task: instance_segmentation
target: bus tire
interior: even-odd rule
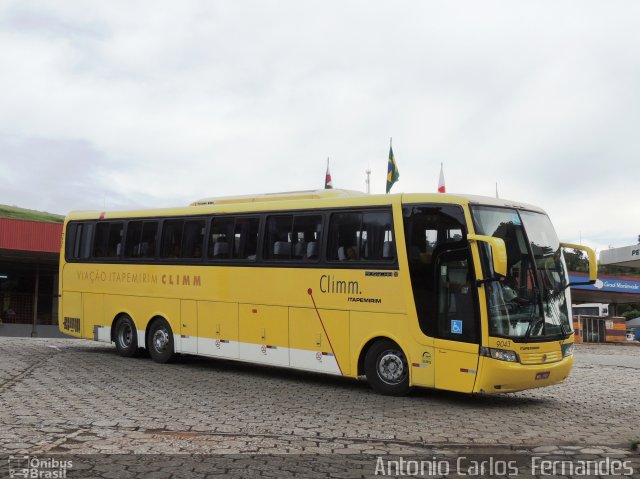
[[[173,333],[170,326],[166,320],[162,319],[156,319],[149,330],[148,351],[153,361],[160,363],[167,363],[172,362],[175,358]]]
[[[137,330],[133,321],[130,316],[123,314],[116,320],[114,339],[117,351],[120,356],[127,357],[135,357],[138,353],[137,334]]]
[[[406,356],[400,347],[394,342],[390,340],[381,340],[374,343],[369,349],[366,354],[364,365],[367,380],[373,390],[381,394],[386,395],[400,396],[405,395],[410,391],[409,380],[409,365]]]

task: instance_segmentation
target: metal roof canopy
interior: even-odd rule
[[[599,259],[601,264],[607,264],[621,266],[640,268],[640,244],[633,246],[629,246],[604,250],[600,252]]]

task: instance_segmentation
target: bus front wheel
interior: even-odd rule
[[[175,359],[173,334],[171,328],[165,319],[159,319],[154,322],[149,331],[148,348],[151,358],[158,363],[167,363],[172,361]]]
[[[395,342],[388,340],[382,340],[374,343],[367,352],[364,363],[367,380],[373,390],[381,394],[398,396],[405,395],[410,391],[409,382],[409,367],[407,359],[401,348]]]
[[[116,321],[114,338],[117,352],[120,356],[127,357],[132,357],[136,356],[138,352],[137,337],[137,331],[132,319],[126,314],[119,317],[120,318]]]

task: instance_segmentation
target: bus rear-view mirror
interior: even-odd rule
[[[507,256],[506,247],[503,239],[491,236],[472,234],[468,234],[466,238],[470,241],[481,242],[489,244],[491,248],[493,264],[493,269],[496,274],[502,276],[507,276]]]

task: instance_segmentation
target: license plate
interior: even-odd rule
[[[546,379],[549,377],[550,373],[551,372],[541,372],[536,374],[535,379],[538,380]]]

